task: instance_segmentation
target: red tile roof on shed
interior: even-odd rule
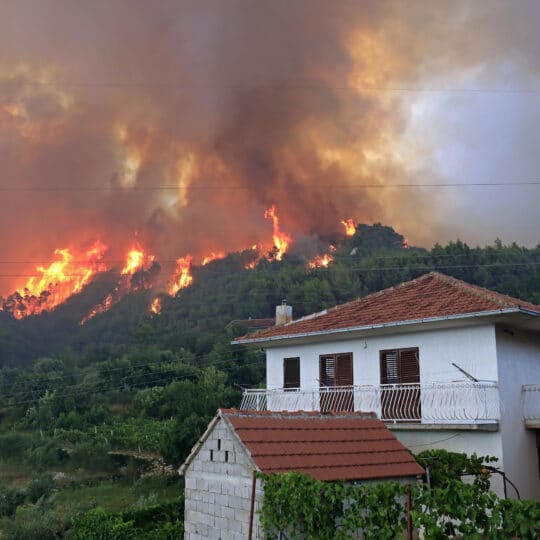
[[[425,473],[407,450],[379,419],[370,413],[343,413],[323,414],[316,412],[266,412],[229,410],[219,410],[221,417],[228,421],[248,451],[254,464],[266,474],[294,471],[305,473],[316,479],[325,481],[340,480],[361,480],[414,477]]]
[[[491,312],[519,308],[540,313],[539,306],[468,283],[436,272],[431,272],[418,278],[347,303],[281,326],[277,326],[236,339],[233,343],[260,341],[301,334],[320,333],[342,329],[362,327],[462,315],[485,312]]]

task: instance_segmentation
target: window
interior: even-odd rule
[[[343,354],[321,355],[320,358],[320,387],[346,386],[353,386],[353,370],[352,353],[341,353]]]
[[[384,350],[380,352],[380,369],[381,391],[381,411],[382,419],[398,422],[403,421],[417,421],[421,419],[421,407],[419,357],[419,348],[405,348],[404,349]]]
[[[319,359],[320,408],[321,412],[333,412],[351,411],[354,409],[353,380],[353,360],[352,353],[338,353],[340,354],[321,355]],[[333,387],[340,387],[336,389]]]
[[[283,386],[285,390],[290,389],[295,389],[300,387],[300,357],[292,357],[290,358],[284,358],[283,363],[284,382]]]
[[[381,384],[411,384],[420,382],[419,359],[419,348],[407,348],[405,349],[385,350],[380,352],[381,366]]]

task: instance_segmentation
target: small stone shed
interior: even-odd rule
[[[220,409],[179,470],[185,477],[185,540],[221,539],[228,540],[264,539],[257,514],[263,498],[263,488],[255,475],[258,470],[267,474],[298,470],[322,481],[342,480],[359,481],[397,479],[411,482],[424,472],[407,450],[386,427],[383,423],[372,414],[347,412],[343,413],[243,411]]]

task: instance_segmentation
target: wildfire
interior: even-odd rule
[[[221,259],[225,257],[225,253],[223,252],[219,252],[217,253],[211,252],[211,254],[204,257],[202,263],[203,267],[214,260]]]
[[[142,267],[144,263],[144,252],[137,243],[128,253],[125,266],[122,270],[121,275],[132,274]]]
[[[188,286],[192,283],[193,279],[190,273],[191,269],[192,255],[186,255],[185,257],[181,257],[177,259],[176,264],[176,269],[175,274],[173,278],[173,282],[169,290],[169,295],[174,296],[179,290]]]
[[[114,293],[109,293],[101,303],[93,307],[89,313],[79,322],[82,327],[85,323],[89,320],[99,314],[109,310],[110,308],[115,302]]]
[[[270,207],[270,208],[265,211],[264,218],[272,220],[273,224],[273,239],[274,245],[277,251],[276,258],[279,262],[281,260],[285,252],[286,252],[291,241],[291,236],[281,231],[279,225],[279,219],[276,214],[275,204]]]
[[[30,278],[23,287],[16,291],[7,298],[4,304],[4,308],[11,312],[15,318],[20,319],[26,316],[38,314],[46,310],[50,310],[66,300],[70,296],[79,292],[91,279],[95,273],[105,271],[107,268],[102,259],[108,248],[103,242],[96,241],[90,248],[79,254],[74,254],[69,248],[61,249],[56,249],[54,253],[58,260],[54,261],[47,266],[36,266],[37,275]]]
[[[353,219],[345,219],[347,220],[342,220],[341,223],[344,227],[346,236],[352,236],[355,234],[356,230],[356,225]]]
[[[321,256],[317,256],[311,261],[308,264],[310,268],[327,268],[332,261],[333,261],[333,257],[329,254],[325,254]]]
[[[159,274],[160,268],[158,264],[154,262],[155,257],[151,255],[146,255],[141,246],[137,243],[128,251],[125,264],[121,272],[121,275],[113,291],[106,296],[100,303],[92,307],[90,311],[79,323],[83,325],[98,314],[108,311],[113,305],[117,303],[130,292],[145,290],[155,285]]]
[[[162,310],[163,307],[161,298],[159,296],[155,298],[154,298],[151,304],[149,309],[151,313],[155,315],[159,314]]]

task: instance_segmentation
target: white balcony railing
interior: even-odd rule
[[[540,384],[522,385],[523,411],[523,417],[527,425],[532,426],[540,426]]]
[[[352,411],[375,412],[378,417],[388,422],[455,423],[497,423],[500,417],[498,385],[493,382],[449,382],[444,383],[409,384],[369,386],[327,387],[311,389],[272,389],[268,390],[246,389],[240,406],[242,410],[303,411]]]

